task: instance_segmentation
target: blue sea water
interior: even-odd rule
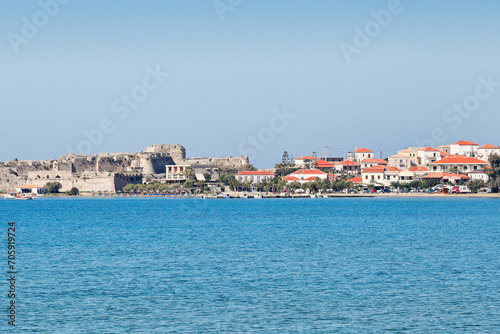
[[[17,284],[17,316],[15,329],[7,325],[6,311],[8,286],[3,276],[0,287],[1,333],[360,333],[500,333],[500,203],[499,199],[437,198],[238,199],[221,200],[144,198],[47,199],[28,201],[0,200],[2,238],[7,239],[7,221],[16,221],[18,279]],[[7,277],[5,240],[1,245],[0,275]]]

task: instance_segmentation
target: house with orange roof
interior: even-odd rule
[[[440,151],[434,148],[430,147],[424,147],[426,148],[422,148],[417,151],[418,160],[417,161],[417,165],[422,166],[427,166],[431,163],[441,159],[441,155]]]
[[[38,196],[43,196],[45,195],[47,190],[45,187],[33,184],[26,184],[20,186],[16,188],[16,192],[20,194],[32,194]]]
[[[429,172],[429,169],[427,167],[419,166],[415,166],[408,169],[408,170],[414,173],[416,177],[421,176]]]
[[[378,165],[373,167],[362,169],[362,183],[366,185],[372,184],[382,186],[390,186],[391,183],[399,181],[399,173],[401,170],[395,167]]]
[[[388,165],[391,166],[406,170],[412,167],[411,157],[407,155],[403,154],[397,154],[392,156],[388,157]]]
[[[464,155],[470,157],[475,157],[477,156],[477,152],[479,145],[476,143],[469,141],[468,141],[461,140],[457,142],[450,145],[450,154],[453,155]]]
[[[355,150],[352,152],[352,160],[356,161],[357,162],[364,161],[362,160],[374,158],[374,152],[371,150],[364,148],[360,148]]]
[[[318,159],[320,160],[316,160],[313,164],[313,166],[317,168],[321,168],[330,170],[335,169],[335,163],[333,162],[329,162],[324,160]]]
[[[367,159],[363,160],[360,162],[361,168],[367,168],[379,165],[387,165],[388,163],[388,162],[382,159],[375,159],[371,158],[373,159]]]
[[[476,170],[471,171],[466,175],[472,180],[480,180],[486,183],[487,183],[489,179],[489,175],[486,173],[484,169],[478,169]]]
[[[345,172],[349,174],[359,174],[359,173],[361,169],[361,164],[357,162],[349,160],[346,160],[335,164],[335,167],[337,171],[341,172]]]
[[[449,172],[433,172],[425,174],[421,177],[424,179],[438,179],[443,183],[458,183],[462,184],[470,179],[467,175],[461,174],[457,174]]]
[[[418,159],[417,150],[416,150],[412,148],[409,148],[405,149],[398,151],[398,154],[401,154],[409,156],[411,160],[412,164],[417,165],[418,163]]]
[[[362,177],[353,177],[355,178],[348,179],[347,182],[351,182],[355,185],[361,185],[362,183]]]
[[[251,182],[252,184],[257,183],[269,181],[271,181],[277,174],[267,171],[245,171],[238,173],[235,175],[236,179],[240,182]]]
[[[434,162],[430,164],[430,170],[433,172],[446,172],[454,170],[458,171],[460,173],[468,173],[471,171],[475,170],[489,167],[489,162],[475,158],[462,155],[450,155],[450,156]]]
[[[489,157],[494,154],[500,155],[500,147],[492,145],[493,144],[487,144],[482,146],[478,147],[477,152],[477,158],[478,158],[485,161],[489,161]]]
[[[326,179],[328,178],[328,174],[318,169],[300,169],[284,177],[283,180],[287,181],[288,183],[295,182],[303,183],[315,181],[316,179],[317,178],[322,179]]]
[[[311,156],[304,156],[295,159],[295,165],[298,166],[312,165],[315,161],[320,160],[320,158]]]

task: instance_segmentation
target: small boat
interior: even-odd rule
[[[324,198],[330,198],[326,195],[321,196]]]
[[[264,197],[260,194],[256,194],[258,195],[254,195],[254,198],[258,199],[262,199]]]
[[[4,195],[5,200],[6,199],[15,199],[15,194],[14,192],[10,192]]]
[[[239,198],[247,199],[248,197],[248,195],[246,194],[242,194],[238,196],[240,197]]]
[[[310,198],[317,198],[318,196],[314,194],[310,194]]]
[[[31,194],[27,194],[21,193],[23,194],[16,194],[15,197],[16,200],[31,200],[33,199],[33,195]]]

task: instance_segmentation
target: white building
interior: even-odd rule
[[[478,158],[485,161],[489,161],[489,156],[495,154],[500,155],[500,148],[496,146],[489,144],[487,144],[480,147],[478,147],[477,154],[477,158]]]
[[[427,166],[431,163],[441,159],[441,155],[440,151],[434,148],[430,147],[426,147],[421,149],[417,151],[418,161],[418,165],[423,166]]]
[[[487,183],[489,179],[488,173],[487,175],[484,171],[484,169],[477,169],[479,170],[474,170],[470,172],[467,174],[471,180],[481,180]]]
[[[461,155],[469,157],[476,157],[479,145],[470,141],[459,140],[461,141],[454,143],[450,145],[450,154],[453,155]]]
[[[328,178],[328,174],[320,170],[316,169],[301,169],[284,177],[283,180],[287,181],[288,183],[295,182],[304,183],[308,182],[315,181],[316,178],[322,179],[326,179]]]
[[[304,156],[295,159],[295,165],[298,167],[308,165],[312,166],[316,161],[320,160],[320,158],[311,156]]]
[[[404,154],[397,154],[392,156],[388,157],[388,165],[391,166],[396,167],[400,169],[406,170],[412,167],[412,163],[411,162],[412,158],[408,155]]]
[[[246,183],[247,182],[251,182],[252,184],[270,181],[276,176],[276,174],[271,172],[265,171],[244,171],[237,174],[236,175],[236,179],[240,182]]]
[[[371,150],[364,148],[360,148],[353,151],[353,160],[357,162],[364,161],[362,160],[374,158],[374,152]]]
[[[186,169],[190,166],[186,165],[166,165],[166,180],[169,181],[186,181],[187,179],[186,174],[185,176]]]
[[[31,194],[39,196],[44,196],[46,193],[46,188],[44,187],[32,184],[25,184],[27,185],[23,185],[16,188],[16,193],[23,194]]]
[[[468,173],[472,171],[485,168],[489,166],[489,163],[485,161],[476,158],[459,155],[451,155],[430,164],[431,168],[429,169],[433,172],[446,172],[450,171],[455,170],[459,173]]]
[[[368,168],[379,165],[387,165],[388,163],[388,162],[382,159],[364,159],[366,160],[362,160],[360,164],[361,166],[361,168]]]
[[[399,174],[401,170],[395,167],[389,166],[373,166],[375,167],[367,168],[363,169],[362,174],[362,182],[366,185],[371,184],[383,186],[390,186],[394,182],[399,182]]]

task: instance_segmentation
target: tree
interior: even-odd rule
[[[191,167],[188,167],[186,168],[184,173],[187,179],[190,180],[196,180],[195,172],[194,171]]]
[[[488,174],[490,178],[489,185],[491,188],[491,192],[494,193],[498,193],[500,188],[500,156],[496,154],[492,154],[489,158],[489,162],[492,168],[488,169]]]
[[[290,158],[287,151],[284,151],[282,158],[282,163],[283,165],[287,165],[293,163],[293,162]]]
[[[59,193],[59,191],[62,187],[61,183],[57,182],[48,182],[47,184],[46,182],[45,188],[47,189],[47,193]]]
[[[75,196],[79,194],[79,189],[75,187],[72,187],[69,193],[70,196]]]
[[[483,180],[477,179],[472,179],[467,182],[466,185],[471,191],[473,193],[477,193],[477,191],[481,188],[485,186],[485,184]]]
[[[207,182],[209,182],[211,179],[211,174],[207,172],[203,174],[204,177]]]

